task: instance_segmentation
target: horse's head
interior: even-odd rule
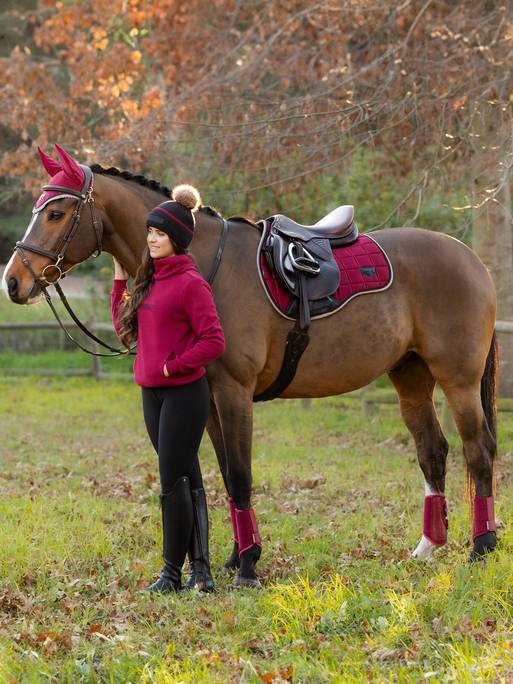
[[[58,280],[75,265],[85,260],[95,252],[101,251],[102,223],[94,209],[93,198],[93,175],[89,167],[78,164],[63,148],[56,144],[55,148],[60,161],[55,161],[38,148],[42,163],[50,178],[50,184],[43,186],[43,193],[36,202],[32,212],[32,218],[21,241],[17,242],[14,253],[5,269],[1,286],[14,303],[29,304],[39,300],[45,286]]]

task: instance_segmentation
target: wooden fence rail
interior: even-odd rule
[[[35,369],[10,369],[2,371],[4,375],[25,375],[30,374],[71,376],[76,375],[82,375],[92,376],[97,379],[116,378],[126,378],[131,379],[131,375],[127,373],[105,373],[102,369],[101,357],[91,356],[91,364],[90,369],[66,369],[60,370],[39,368]],[[398,404],[397,397],[393,391],[386,389],[379,389],[372,383],[366,387],[346,394],[345,397],[360,400],[362,405],[362,411],[365,416],[371,416],[375,406],[381,404]],[[16,322],[0,323],[0,333],[4,331],[55,330],[63,334],[57,321],[38,321],[36,322]],[[103,332],[115,333],[112,324],[108,322],[101,322],[91,319],[84,324],[94,333]],[[435,401],[440,404],[444,428],[451,432],[453,427],[444,397],[436,395]],[[513,333],[513,321],[496,321],[495,328],[497,332],[509,334]],[[513,399],[506,398],[498,400],[498,410],[502,411],[513,412]],[[77,325],[70,320],[66,325],[70,329],[78,329]],[[306,409],[311,406],[311,401],[307,399],[302,401]],[[91,350],[98,351],[98,345],[91,341]]]
[[[50,375],[67,376],[92,376],[97,379],[132,377],[126,373],[105,373],[102,369],[101,357],[92,355],[89,369],[82,368],[61,370],[40,368],[32,369],[16,368],[2,370],[3,375],[41,375],[46,376]],[[63,336],[59,340],[67,339],[57,321],[37,321],[33,322],[16,322],[0,323],[0,334],[4,331],[13,332],[17,331],[24,332],[31,331],[54,330]],[[94,334],[105,332],[116,334],[111,323],[98,321],[90,319],[83,323]],[[77,324],[72,321],[66,321],[66,327],[74,334],[79,329]],[[100,347],[94,341],[90,340],[86,343],[92,351],[99,351]],[[117,346],[122,347],[118,342]]]

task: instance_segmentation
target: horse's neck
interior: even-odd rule
[[[118,178],[96,174],[95,179],[95,185],[98,204],[101,206],[104,225],[104,232],[103,245],[104,250],[117,258],[133,276],[141,262],[141,256],[146,243],[146,217],[152,208],[166,199],[163,195],[143,186],[139,186],[134,182],[122,180]]]
[[[104,233],[103,246],[104,250],[116,257],[133,277],[141,262],[141,256],[146,244],[146,219],[150,209],[167,199],[162,194],[130,181],[124,181],[115,177],[95,175],[95,188],[104,219]],[[212,268],[220,241],[223,224],[221,218],[199,211],[196,215],[196,230],[190,249],[196,260],[201,274],[207,279]],[[232,226],[227,235],[226,247],[222,259],[231,261],[231,267],[247,274],[254,261],[258,242],[257,232],[249,227]]]
[[[247,276],[255,262],[259,236],[258,232],[249,226],[230,224],[226,238],[225,245],[220,262],[229,263],[229,269],[231,273],[240,272],[241,277]],[[223,226],[223,221],[221,217],[212,216],[200,211],[196,216],[196,225],[195,234],[191,246],[191,250],[198,264],[199,269],[204,277],[208,278],[215,260],[221,238]]]

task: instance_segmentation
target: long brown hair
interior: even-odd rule
[[[148,246],[146,246],[142,255],[142,261],[136,273],[132,288],[132,292],[127,292],[121,305],[119,311],[120,333],[120,338],[123,344],[128,348],[137,340],[137,309],[147,296],[153,281],[153,276],[155,271],[153,258],[150,255]],[[172,244],[176,255],[183,254],[189,254],[188,249],[179,246],[170,238]]]

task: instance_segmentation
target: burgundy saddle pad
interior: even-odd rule
[[[333,314],[355,297],[360,295],[387,289],[391,285],[393,278],[393,271],[391,263],[385,252],[369,234],[361,234],[354,244],[334,249],[333,253],[340,270],[340,285],[337,291],[332,295],[332,299],[339,302],[339,306],[330,312],[311,317],[313,319]],[[265,243],[269,227],[265,226],[258,250],[258,256],[257,260],[260,277],[264,290],[274,307],[284,317],[292,319],[284,313],[294,297],[282,283],[277,274],[271,271],[260,248]]]

